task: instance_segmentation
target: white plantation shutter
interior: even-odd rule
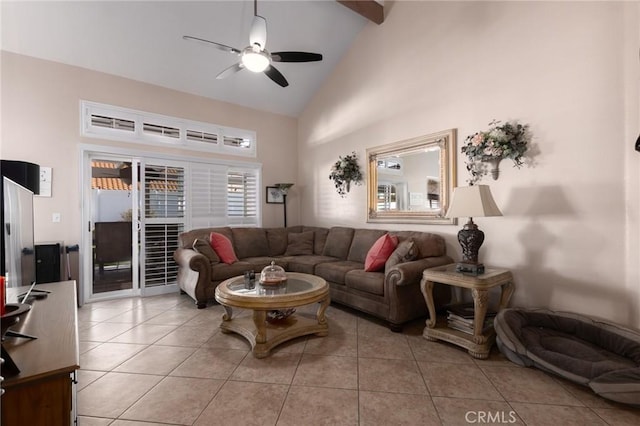
[[[218,138],[216,134],[203,131],[194,130],[186,129],[186,139],[189,141],[193,141],[211,144],[218,144]]]
[[[92,126],[111,129],[122,130],[131,132],[135,132],[135,123],[133,120],[121,119],[123,118],[110,117],[102,115],[92,114],[90,117],[90,122]]]
[[[191,168],[190,187],[190,208],[191,228],[197,228],[233,225],[259,225],[258,169],[231,167],[223,165],[199,164],[193,164]]]
[[[185,168],[173,165],[151,164],[145,164],[142,181],[144,185],[144,204],[142,210],[144,228],[143,229],[143,251],[144,261],[143,280],[146,287],[162,286],[176,283],[177,265],[173,259],[173,254],[178,246],[178,235],[184,231],[185,215]]]
[[[180,129],[174,127],[166,126],[158,124],[143,122],[143,132],[150,135],[158,136],[162,136],[175,139],[180,139]]]
[[[230,224],[237,225],[258,225],[258,216],[257,173],[252,170],[231,170],[228,172],[227,201],[227,213]]]
[[[146,287],[151,287],[175,284],[177,275],[178,267],[176,263],[173,259],[173,254],[178,247],[178,235],[185,230],[183,224],[146,224],[144,230],[144,245],[145,255],[144,282]]]
[[[190,191],[190,202],[191,228],[198,228],[224,226],[227,224],[226,216],[227,202],[226,198],[227,188],[226,180],[227,172],[227,167],[223,166],[202,164],[195,164],[191,166]]]
[[[145,218],[183,218],[185,207],[184,182],[184,168],[180,167],[160,165],[154,165],[146,164],[144,171],[144,179],[145,189],[144,193],[145,207],[144,205]]]

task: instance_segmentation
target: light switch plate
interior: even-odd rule
[[[39,192],[38,196],[45,197],[52,197],[51,191],[52,187],[52,167],[44,167],[40,166],[40,175]]]
[[[55,223],[59,223],[61,220],[61,214],[59,213],[53,213],[52,216],[52,222]]]

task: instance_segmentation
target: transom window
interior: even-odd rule
[[[256,157],[256,135],[254,131],[176,118],[146,112],[86,101],[81,101],[82,129],[82,136],[95,137],[137,143],[160,145],[172,145],[195,150],[228,154],[249,157]]]

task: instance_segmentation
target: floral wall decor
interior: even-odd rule
[[[357,185],[361,185],[363,180],[363,176],[357,161],[357,156],[354,150],[351,155],[339,156],[339,158],[332,167],[329,179],[334,181],[335,188],[341,197],[345,197],[350,190],[351,182]]]
[[[499,177],[499,162],[506,158],[512,159],[515,167],[519,168],[524,164],[523,157],[527,150],[531,137],[528,124],[521,124],[516,121],[508,121],[503,124],[497,120],[493,120],[489,125],[489,130],[481,131],[467,137],[460,151],[467,156],[466,167],[472,176],[468,181],[471,185],[481,180],[487,173],[487,162],[492,166],[491,173],[494,180]]]

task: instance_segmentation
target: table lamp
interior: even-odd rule
[[[502,216],[501,212],[495,203],[488,185],[474,185],[467,187],[455,187],[450,207],[446,214],[447,218],[469,217],[469,221],[464,226],[458,233],[458,240],[462,248],[463,257],[462,261],[456,264],[456,272],[464,272],[476,275],[484,273],[484,265],[478,262],[478,252],[484,240],[484,234],[473,221],[473,217],[496,216]]]

